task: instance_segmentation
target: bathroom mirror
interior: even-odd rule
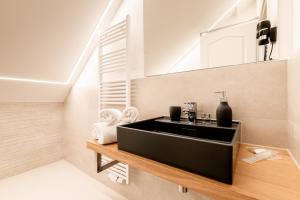
[[[145,76],[172,73],[193,70],[256,62],[263,61],[262,55],[262,50],[258,44],[256,37],[256,26],[259,20],[270,19],[269,11],[268,0],[178,0],[144,0],[144,48],[145,70]],[[276,58],[276,52],[273,51],[272,59]],[[271,51],[269,47],[268,53]]]

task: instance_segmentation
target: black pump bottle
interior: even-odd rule
[[[226,96],[225,91],[215,92],[217,93],[221,93],[222,95],[222,97],[220,99],[220,103],[218,107],[217,106],[216,115],[217,124],[218,126],[231,127],[232,125],[232,110],[228,103],[227,97]]]

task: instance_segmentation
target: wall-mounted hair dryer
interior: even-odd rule
[[[269,56],[269,60],[272,60],[271,55],[272,55],[273,47],[274,44],[277,40],[277,27],[271,27],[271,22],[268,20],[263,20],[257,23],[257,32],[256,37],[258,41],[258,45],[264,45],[265,50],[264,51],[264,61],[268,60],[267,59],[268,44],[271,43],[271,50]]]

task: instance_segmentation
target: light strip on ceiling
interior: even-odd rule
[[[242,0],[237,0],[224,14],[213,23],[207,31],[208,32],[209,32],[214,29],[214,27],[218,25],[232,10],[236,8],[241,1]]]
[[[80,56],[71,73],[71,74],[68,79],[67,82],[69,84],[73,78],[73,77],[81,64],[81,63],[89,48],[94,40],[94,39],[97,35],[100,28],[100,27],[109,11],[110,10],[114,0],[110,0],[107,6],[106,7],[104,12],[100,19],[99,19],[95,29],[90,38],[86,46]]]
[[[35,83],[44,84],[60,85],[67,85],[67,82],[63,82],[47,81],[42,80],[26,79],[21,78],[5,77],[0,77],[0,80],[9,81],[25,82]]]
[[[90,37],[88,42],[81,54],[72,71],[68,79],[64,82],[48,81],[31,79],[27,79],[10,77],[0,77],[0,80],[10,81],[25,82],[36,83],[43,84],[62,85],[66,85],[70,84],[74,76],[76,71],[78,70],[80,65],[84,58],[84,57],[93,41],[95,37],[96,37],[101,25],[102,24],[112,5],[114,0],[110,0],[104,11],[104,12],[98,21],[94,31]]]

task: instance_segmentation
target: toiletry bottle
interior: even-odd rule
[[[222,95],[222,97],[220,99],[220,103],[218,107],[217,108],[216,113],[217,125],[220,126],[231,127],[232,125],[232,110],[228,103],[227,97],[226,96],[225,91],[219,91],[215,93],[221,93]]]

